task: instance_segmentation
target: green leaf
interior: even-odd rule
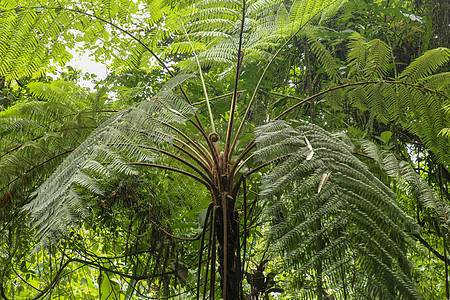
[[[388,143],[389,145],[389,141],[392,135],[392,132],[390,131],[385,131],[380,134],[380,135],[383,140],[387,146]]]

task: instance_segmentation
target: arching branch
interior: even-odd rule
[[[358,86],[372,84],[393,84],[409,86],[413,87],[422,91],[429,92],[437,92],[418,85],[413,84],[400,81],[395,81],[383,80],[381,81],[366,81],[362,82],[350,83],[327,89],[316,94],[306,98],[298,103],[292,106],[286,110],[276,117],[275,116],[274,120],[277,120],[299,106],[313,99],[323,95],[329,92],[340,89],[352,86]],[[284,95],[288,98],[290,96]]]
[[[153,167],[171,171],[185,175],[201,183],[211,191],[217,191],[217,189],[212,183],[210,180],[206,181],[202,179],[202,178],[183,170],[167,166],[150,163],[134,162],[128,162],[127,164],[131,165],[142,166]]]
[[[393,84],[409,86],[425,92],[436,93],[436,91],[422,87],[422,86],[404,82],[399,81],[382,80],[384,81],[369,81],[350,83],[330,88],[326,90],[320,92],[304,99],[287,109],[279,115],[270,121],[272,122],[279,119],[298,107],[305,103],[325,94],[336,90],[345,88],[353,86],[361,86],[371,84]],[[235,164],[233,167],[233,172],[235,172],[238,163],[256,146],[254,137],[247,145],[246,147],[240,154],[236,160]],[[282,95],[286,97],[290,97],[292,96],[281,94],[276,95]],[[301,99],[295,96],[291,98],[297,99]]]

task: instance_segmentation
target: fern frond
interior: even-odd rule
[[[374,80],[378,78],[382,78],[386,75],[390,68],[390,64],[392,59],[391,48],[385,43],[378,39],[369,41],[368,46],[369,54],[367,58],[368,63],[366,66],[367,70],[366,71],[366,77],[372,80]]]
[[[259,16],[262,14],[266,15],[267,13],[268,8],[269,10],[273,10],[275,5],[277,5],[281,3],[283,1],[279,0],[255,0],[253,1],[249,1],[247,4],[247,9],[246,13],[250,16]]]
[[[54,81],[50,83],[34,83],[29,85],[30,95],[30,101],[17,104],[0,113],[0,199],[4,200],[3,204],[14,208],[8,211],[13,212],[17,210],[17,206],[30,197],[30,193],[54,170],[59,163],[81,143],[85,140],[89,133],[113,111],[112,104],[105,100],[106,89],[93,94],[71,83]],[[40,100],[32,101],[37,96]]]
[[[327,74],[333,82],[339,82],[340,78],[339,66],[337,64],[335,59],[322,43],[321,43],[313,36],[309,34],[308,41],[311,46],[312,51],[317,58],[320,64],[324,67]]]
[[[366,42],[361,35],[355,33],[351,36],[351,40],[349,44],[349,51],[347,56],[347,60],[352,69],[349,74],[350,77],[356,73],[356,76],[367,78],[369,80],[375,80],[383,78],[386,75],[390,68],[390,64],[392,59],[390,47],[381,40],[377,39]]]
[[[373,143],[364,139],[360,143],[366,154],[373,158],[378,163],[379,167],[383,170],[401,186],[404,186],[420,203],[424,207],[429,208],[437,218],[440,225],[449,229],[450,229],[450,222],[447,218],[447,216],[450,212],[450,205],[446,204],[417,172],[413,168],[408,162],[398,160],[393,154],[387,151],[379,151],[378,147]]]
[[[128,163],[144,163],[162,164],[168,167],[175,162],[172,156],[163,155],[165,149],[171,149],[173,142],[178,133],[169,126],[184,125],[188,119],[194,112],[193,108],[170,91],[185,80],[190,79],[192,75],[175,77],[151,100],[142,102],[135,106],[117,113],[102,124],[76,149],[68,156],[48,179],[35,193],[36,198],[23,209],[30,213],[32,220],[39,220],[35,225],[44,234],[67,229],[67,227],[59,227],[63,224],[52,218],[60,216],[69,224],[74,215],[75,208],[86,204],[80,203],[76,197],[68,198],[81,187],[95,193],[101,193],[101,178],[112,176],[127,176],[135,174],[135,168]],[[50,214],[46,213],[48,207],[54,207],[54,211]]]
[[[351,39],[348,46],[349,50],[347,54],[347,61],[350,67],[351,67],[351,71],[349,73],[349,77],[360,71],[366,69],[366,63],[368,54],[367,48],[367,44],[363,37],[357,33],[351,35]]]
[[[64,44],[58,37],[65,33],[77,19],[71,12],[62,10],[57,12],[53,10],[42,10],[35,8],[21,8],[21,9],[5,11],[0,13],[0,21],[2,24],[0,31],[0,53],[2,54],[0,60],[0,73],[8,78],[19,78],[25,76],[30,76],[39,71],[43,66],[47,66],[50,59],[52,59],[56,62],[65,63],[71,58],[71,54],[68,53]],[[49,47],[53,51],[48,51]]]
[[[355,290],[373,289],[373,293],[384,299],[421,299],[411,279],[411,269],[403,248],[403,243],[413,241],[408,234],[417,230],[414,221],[397,206],[395,194],[369,171],[368,167],[352,155],[352,145],[348,143],[348,139],[327,132],[315,125],[305,122],[293,123],[292,128],[288,123],[278,121],[259,128],[257,140],[259,148],[256,154],[265,160],[269,156],[276,155],[279,148],[292,154],[263,178],[263,186],[261,194],[269,199],[268,216],[273,216],[274,227],[272,231],[273,249],[282,254],[285,267],[295,269],[298,275],[307,276],[319,276],[316,272],[322,272],[323,284],[329,281],[338,281],[355,271],[352,265],[359,269],[358,275],[366,278],[358,282],[359,286],[350,287]],[[309,151],[308,142],[315,153],[310,160],[305,160]],[[336,270],[328,266],[338,265],[347,271]],[[352,263],[343,265],[343,261]],[[385,288],[389,294],[383,293]],[[323,180],[325,174],[328,180]]]
[[[400,79],[406,82],[410,82],[415,83],[436,71],[440,67],[446,64],[450,61],[450,49],[441,47],[439,48],[433,49],[426,52],[421,56],[415,60],[408,66],[405,69],[399,76]]]
[[[434,90],[438,92],[442,92],[448,95],[450,88],[450,72],[446,72],[437,74],[429,76],[428,76],[419,81],[419,85],[420,84],[429,89]]]

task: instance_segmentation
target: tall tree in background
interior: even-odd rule
[[[165,81],[156,94],[124,108],[124,104],[145,96],[143,84],[127,89],[119,75],[110,77],[118,85],[108,97],[106,86],[93,95],[64,80],[26,84],[24,94],[38,101],[25,100],[1,113],[2,218],[9,221],[1,228],[5,246],[1,293],[5,299],[23,291],[10,285],[17,262],[25,262],[18,253],[27,248],[19,239],[30,235],[37,240],[61,239],[59,246],[47,244],[48,249],[59,248],[53,259],[63,259],[43,289],[36,287],[36,297],[50,296],[64,279],[64,271],[71,263],[97,268],[100,299],[140,297],[142,293],[167,297],[181,285],[187,286],[186,297],[245,299],[282,291],[274,281],[276,273],[264,273],[268,259],[264,250],[256,270],[248,271],[248,240],[257,238],[256,229],[267,233],[271,260],[281,262],[279,269],[289,274],[292,289],[300,297],[356,299],[421,299],[407,252],[421,236],[422,219],[414,220],[398,198],[414,196],[443,238],[444,262],[447,267],[446,243],[449,207],[442,192],[440,198],[407,163],[390,153],[392,133],[418,137],[421,146],[435,154],[443,169],[448,161],[448,138],[437,135],[449,122],[442,108],[448,96],[449,73],[433,74],[450,61],[448,48],[430,49],[403,69],[395,60],[395,48],[379,39],[367,39],[356,30],[342,33],[324,26],[343,6],[344,1],[311,0],[307,1],[229,1],[181,3],[88,2],[22,3],[1,1],[0,70],[4,82],[21,81],[48,72],[49,62],[66,63],[70,56],[68,50],[78,41],[127,76]],[[115,244],[126,257],[110,256],[107,238],[98,244],[79,242],[80,231],[88,230],[98,237],[98,226],[115,229],[129,225],[125,245]],[[113,273],[129,280],[125,292],[114,284]],[[386,147],[382,150],[366,139],[378,135]],[[409,161],[408,143],[394,145]],[[151,76],[154,62],[163,67],[159,75]],[[97,224],[88,222],[97,215],[110,216]],[[28,220],[29,228],[18,227],[18,220]],[[23,274],[30,274],[26,263],[20,267]],[[197,224],[192,221],[197,211],[202,211]],[[251,188],[259,189],[257,196],[251,195]],[[323,44],[331,34],[333,43]],[[141,235],[148,235],[145,242],[139,241]],[[145,252],[146,263],[138,256]],[[341,130],[335,134],[324,129]]]

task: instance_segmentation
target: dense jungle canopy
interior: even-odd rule
[[[449,273],[450,255],[450,144],[449,1],[443,0],[27,0],[0,0],[0,299],[228,299],[320,299],[450,299]],[[73,67],[73,58],[85,54],[108,68],[106,79]]]

